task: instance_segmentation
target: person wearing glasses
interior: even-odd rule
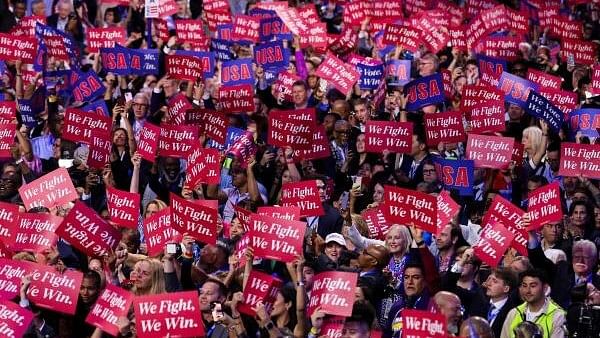
[[[134,96],[132,105],[131,105],[133,113],[128,115],[130,122],[132,126],[134,136],[136,143],[139,142],[140,132],[143,127],[147,117],[149,106],[149,101],[147,96],[143,93],[139,93]]]

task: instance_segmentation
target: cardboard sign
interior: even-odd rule
[[[421,30],[414,27],[396,24],[387,24],[385,30],[382,42],[387,45],[398,45],[407,50],[414,53],[419,47],[421,43]]]
[[[173,228],[181,233],[187,233],[199,241],[208,244],[216,245],[217,237],[217,210],[213,208],[186,200],[171,193],[170,197],[171,221]]]
[[[63,221],[56,230],[56,234],[68,241],[71,245],[92,257],[101,257],[112,252],[119,242],[121,238],[121,233],[117,230],[108,224],[92,209],[86,206],[84,202],[78,200]]]
[[[503,59],[512,62],[518,59],[521,55],[519,49],[519,44],[522,40],[518,37],[490,36],[481,41],[476,50],[481,52],[486,55],[491,57]]]
[[[551,75],[547,73],[537,70],[529,68],[527,74],[527,80],[537,84],[541,87],[549,87],[553,89],[560,89],[562,80],[560,77]]]
[[[331,156],[331,149],[329,145],[329,142],[326,136],[325,129],[323,125],[313,126],[313,131],[312,148],[308,150],[294,150],[294,158],[300,160],[310,160],[324,158]]]
[[[289,146],[295,149],[303,150],[312,148],[311,142],[313,133],[312,128],[314,124],[314,120],[312,120],[310,115],[302,111],[295,112],[283,111],[272,111],[269,115],[269,123],[268,144],[280,147],[285,147]]]
[[[219,98],[218,109],[227,113],[233,113],[252,112],[255,110],[254,95],[254,87],[249,84],[239,84],[241,85],[225,86],[221,86],[219,89]]]
[[[416,111],[425,106],[432,105],[439,103],[444,102],[445,98],[443,90],[443,82],[441,73],[437,73],[432,75],[423,77],[412,81],[405,86],[404,91],[405,95],[407,95],[407,100],[406,109],[409,111]]]
[[[185,115],[186,111],[193,108],[192,104],[189,101],[186,96],[182,93],[178,93],[171,97],[168,101],[168,108],[167,113],[168,119],[170,123],[176,125],[180,125],[184,123],[185,119]]]
[[[600,178],[600,145],[591,145],[562,142],[561,145],[561,153],[559,175],[575,177],[581,175],[588,178],[596,179]]]
[[[539,94],[534,91],[530,91],[527,99],[525,108],[526,112],[533,116],[540,118],[547,122],[549,127],[556,133],[560,131],[563,121],[563,112],[556,107],[543,96]]]
[[[163,252],[166,244],[172,241],[176,237],[180,235],[171,225],[171,211],[169,207],[167,207],[149,217],[144,219],[143,227],[144,233],[144,238],[146,243],[149,257],[153,257]]]
[[[527,229],[522,226],[522,218],[524,211],[520,209],[498,194],[497,194],[493,200],[487,212],[484,216],[482,221],[482,225],[493,225],[496,223],[501,223],[509,231],[513,234],[514,238],[512,245],[521,255],[527,255],[527,240],[528,236]]]
[[[219,143],[224,145],[226,140],[227,128],[229,123],[229,119],[223,113],[215,111],[209,110],[205,110],[203,116],[202,114],[202,119],[204,123],[206,136]]]
[[[0,313],[3,315],[0,319],[0,325],[3,336],[11,338],[16,337],[23,337],[28,329],[30,324],[34,317],[34,314],[30,311],[8,300],[0,300]]]
[[[495,269],[504,254],[511,244],[515,236],[512,232],[508,230],[500,223],[496,223],[494,224],[487,224],[482,231],[479,241],[473,246],[474,254],[491,267]]]
[[[257,208],[257,215],[262,215],[270,217],[293,221],[300,221],[300,208],[295,206],[288,206],[284,207],[276,206],[262,206]]]
[[[138,220],[140,213],[140,194],[123,191],[107,186],[106,190],[107,206],[111,221],[122,226],[132,228],[137,228],[138,224]]]
[[[137,151],[142,157],[142,158],[151,162],[154,162],[156,158],[156,154],[158,147],[161,128],[146,121],[140,131]]]
[[[542,87],[539,93],[551,102],[555,106],[561,110],[564,114],[564,119],[567,120],[573,111],[577,106],[579,104],[578,99],[578,95],[576,92],[560,90],[551,89],[551,88]]]
[[[430,311],[407,309],[403,309],[401,314],[402,326],[402,337],[417,337],[440,338],[447,338],[446,329],[446,317],[440,313],[433,313]]]
[[[498,87],[504,93],[506,101],[517,105],[523,108],[527,106],[526,102],[530,92],[533,91],[539,92],[539,86],[532,82],[524,79],[512,74],[505,72],[503,72],[499,80]]]
[[[355,289],[359,274],[350,272],[341,272],[331,271],[329,272],[322,272],[314,276],[313,285],[308,305],[308,314],[311,315],[318,306],[322,312],[332,315],[346,317],[350,316],[352,311],[352,305],[355,300]]]
[[[247,41],[255,43],[259,42],[259,38],[260,18],[247,15],[237,15],[234,19],[233,34],[232,39],[239,41]]]
[[[288,71],[283,71],[278,74],[277,78],[272,86],[276,93],[280,93],[283,97],[284,101],[292,102],[292,90],[293,84],[297,81],[302,79],[295,74],[291,73]]]
[[[137,331],[140,336],[149,337],[163,337],[167,336],[182,337],[204,336],[204,328],[200,309],[200,305],[197,291],[189,291],[187,292],[165,293],[155,295],[134,297],[133,304],[135,314]]]
[[[436,227],[437,229],[436,234],[442,232],[446,225],[448,225],[456,215],[460,212],[461,206],[456,203],[453,199],[448,191],[442,190],[437,197],[437,223]]]
[[[500,101],[504,100],[503,92],[498,89],[499,88],[483,85],[465,85],[462,92],[461,99],[461,109],[466,112],[470,112],[470,109],[476,105],[481,102],[490,101]]]
[[[75,101],[84,102],[89,102],[93,101],[97,97],[103,95],[106,89],[102,83],[102,81],[94,71],[92,69],[86,73],[80,73],[77,81],[73,84],[72,89],[72,94]]]
[[[189,50],[177,50],[174,55],[178,55],[194,57],[200,60],[200,68],[202,72],[204,78],[209,78],[214,76],[215,72],[215,65],[216,63],[215,58],[215,54],[212,52],[199,51]]]
[[[101,48],[113,48],[116,43],[123,45],[126,43],[127,37],[127,33],[125,28],[121,27],[107,27],[105,28],[91,28],[87,29],[87,33],[88,51],[91,53],[95,53],[99,52]]]
[[[504,8],[509,17],[509,24],[511,31],[515,32],[516,34],[520,34],[525,35],[528,33],[530,28],[529,23],[529,17],[527,13],[520,11],[513,10],[509,8]]]
[[[0,60],[13,61],[21,60],[27,64],[33,64],[35,59],[38,48],[37,38],[21,36],[19,37],[4,33],[0,33]]]
[[[416,191],[385,185],[385,217],[389,222],[410,225],[414,224],[417,227],[431,233],[435,233],[437,222],[437,204],[436,197]]]
[[[105,101],[102,99],[103,100],[98,100],[92,103],[90,103],[81,108],[81,110],[88,113],[95,114],[102,116],[108,116],[110,115]]]
[[[161,125],[161,133],[159,141],[159,147],[158,147],[160,156],[169,157],[167,156],[176,157],[184,157],[191,150],[198,138],[198,128],[193,126],[177,125]]]
[[[246,131],[242,133],[239,137],[237,137],[231,146],[227,151],[227,153],[232,155],[241,159],[243,163],[247,163],[256,152],[257,150],[257,146],[255,143],[251,132]]]
[[[412,136],[413,126],[412,122],[376,121],[367,121],[365,128],[365,149],[367,152],[380,153],[386,150],[399,153],[410,153],[412,146]]]
[[[468,137],[466,151],[466,158],[474,161],[475,167],[501,169],[508,167],[511,161],[514,141],[514,139],[509,137],[488,136],[473,134],[469,134]]]
[[[460,160],[446,159],[439,157],[435,157],[434,162],[439,181],[443,184],[446,189],[454,190],[458,191],[461,196],[469,196],[473,194],[474,170],[474,162],[471,160]]]
[[[13,121],[16,117],[16,102],[14,101],[0,101],[0,123],[5,124],[12,124]],[[11,129],[15,129],[14,127]]]
[[[488,85],[494,87],[494,88],[498,86],[499,79],[504,71],[508,70],[507,64],[506,60],[498,58],[491,57],[484,55],[477,55],[477,57],[480,75],[480,79],[483,84]]]
[[[320,334],[326,337],[342,337],[342,334],[345,321],[345,317],[337,316],[326,316],[323,320],[323,325],[322,323]],[[370,337],[372,338],[376,338],[375,333],[371,330]]]
[[[167,55],[165,58],[166,71],[170,76],[171,78],[185,80],[196,81],[203,77],[203,70],[202,63],[200,59],[196,57],[185,55]]]
[[[302,244],[307,227],[305,222],[293,221],[256,214],[251,214],[249,223],[250,231],[250,245],[254,250],[254,257],[261,258],[271,259],[283,262],[292,262],[297,256],[302,254]]]
[[[578,109],[571,112],[570,117],[570,121],[571,131],[573,135],[579,132],[583,135],[587,136],[591,138],[597,138],[599,135],[598,128],[600,128],[600,109],[583,108],[585,109]]]
[[[51,208],[55,206],[62,205],[79,198],[78,194],[74,187],[68,172],[66,168],[59,168],[27,184],[23,185],[19,188],[19,194],[27,210],[36,207],[42,207]]]
[[[262,18],[260,21],[259,36],[260,34],[260,41],[282,40],[288,40],[292,38],[292,33],[288,27],[283,22],[279,17],[275,16],[275,17],[266,18]]]
[[[0,159],[2,158],[6,159],[7,158],[12,158],[11,146],[13,146],[16,133],[16,125],[12,123],[0,123]]]
[[[592,76],[591,74],[592,80],[591,85],[591,89],[592,94],[596,95],[600,95],[600,63],[599,65],[595,65],[592,69]]]
[[[19,216],[19,220],[14,229],[13,237],[11,241],[7,243],[11,250],[15,251],[31,251],[37,253],[51,247],[55,246],[58,239],[55,232],[62,219],[61,217],[51,215],[42,213],[24,213]]]
[[[382,206],[368,209],[362,212],[361,215],[366,224],[369,231],[370,238],[381,240],[385,240],[385,236],[387,233],[391,224],[385,219],[385,215],[384,210]]]
[[[562,39],[560,49],[563,56],[567,58],[571,55],[574,59],[576,64],[588,65],[592,65],[596,60],[595,56],[597,47],[595,43],[590,41],[586,41],[578,39]]]
[[[92,168],[100,169],[104,168],[105,164],[110,162],[110,155],[112,148],[112,140],[110,139],[110,135],[100,130],[94,130],[92,133],[92,141],[89,145],[89,153],[87,161],[87,165]]]
[[[41,16],[29,15],[31,16],[26,16],[20,19],[16,26],[11,29],[10,33],[14,36],[18,36],[35,37],[35,27],[38,22],[42,24],[46,24],[46,16]]]
[[[466,139],[463,122],[463,114],[459,111],[449,111],[444,113],[426,114],[424,116],[424,123],[426,131],[427,145],[431,147],[436,147],[441,142],[449,143],[462,142]]]
[[[94,326],[114,336],[117,336],[119,331],[118,322],[118,317],[126,317],[133,300],[133,294],[118,287],[111,284],[108,284],[101,294],[86,318],[86,323]]]
[[[240,59],[236,60],[227,61],[223,62],[221,68],[221,80],[223,86],[231,86],[236,85],[247,84],[254,85],[254,80],[252,63],[252,59]]]
[[[528,194],[528,207],[527,209],[531,220],[531,224],[527,231],[541,227],[545,224],[551,222],[556,222],[561,221],[563,216],[560,195],[560,185],[558,181],[539,188]]]
[[[360,75],[359,82],[359,88],[366,90],[375,90],[383,79],[385,69],[383,64],[373,65],[368,65],[361,63],[357,63],[357,69]]]
[[[15,204],[0,202],[0,242],[9,243],[14,237],[14,226],[18,223],[19,215],[19,206]]]
[[[264,68],[287,68],[289,62],[289,58],[290,54],[288,49],[284,48],[283,41],[272,41],[274,42],[263,43],[259,45],[254,48],[254,58],[256,63]]]
[[[504,101],[488,101],[479,103],[471,109],[469,122],[471,127],[471,132],[476,133],[488,133],[501,132],[505,130],[505,120]]]
[[[252,270],[248,277],[246,285],[243,291],[244,301],[238,305],[237,310],[240,312],[254,317],[257,313],[252,309],[256,307],[258,302],[262,302],[265,306],[267,313],[270,313],[274,302],[276,300],[279,289],[283,286],[283,282],[277,278],[262,272],[256,270]]]
[[[73,270],[66,270],[62,273],[58,272],[55,267],[34,264],[30,271],[32,277],[32,281],[27,291],[27,298],[37,306],[56,312],[74,315],[76,310],[80,287],[83,277],[83,273]]]
[[[301,217],[314,216],[318,216],[323,215],[324,212],[319,193],[316,180],[308,180],[310,181],[292,182],[283,184],[280,204],[285,207],[290,206],[296,206],[300,208],[301,212]]]
[[[351,92],[354,85],[360,77],[359,72],[355,70],[355,67],[348,65],[328,51],[324,61],[320,64],[315,73],[318,76],[328,81],[337,89],[341,92],[346,95]]]
[[[63,128],[62,138],[75,142],[82,142],[87,144],[91,144],[94,131],[95,132],[102,132],[105,134],[109,134],[112,126],[112,121],[110,117],[106,116],[91,115],[80,110],[68,108],[66,111]]]
[[[129,66],[131,70],[131,73],[136,75],[159,74],[159,53],[158,49],[129,49],[128,51],[131,57],[131,62]]]
[[[220,157],[218,149],[204,148],[199,146],[188,153],[187,159],[186,178],[186,184],[191,188],[195,187],[200,183],[215,184],[219,184],[220,180]]]
[[[203,23],[197,20],[187,19],[179,19],[175,21],[175,25],[177,36],[178,41],[182,43],[195,43],[202,40],[206,39],[203,28]]]
[[[13,260],[9,258],[0,258],[0,299],[5,299],[9,300],[19,295],[21,284],[21,279],[26,275],[27,275],[33,266],[33,263],[26,261]]]
[[[563,17],[562,15],[556,15],[552,17],[552,26],[550,32],[561,39],[579,39],[583,38],[582,22],[575,20],[571,20],[567,17]]]
[[[402,86],[411,81],[411,60],[388,60],[386,68],[386,77],[390,80],[390,85],[398,85]]]

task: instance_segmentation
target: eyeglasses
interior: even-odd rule
[[[436,173],[436,170],[434,169],[429,169],[425,170],[424,168],[423,173],[426,174],[432,174]]]

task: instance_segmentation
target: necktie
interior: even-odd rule
[[[492,303],[489,310],[487,318],[490,325],[491,325],[496,316],[497,316],[498,312],[496,308]]]

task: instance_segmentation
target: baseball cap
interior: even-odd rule
[[[326,244],[332,242],[334,242],[344,247],[346,247],[346,242],[343,236],[339,233],[331,233],[326,236],[325,241]]]

